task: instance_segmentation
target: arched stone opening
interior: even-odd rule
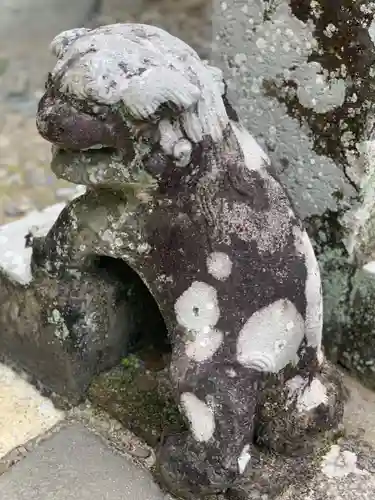
[[[127,351],[127,355],[136,355],[150,357],[161,360],[171,352],[171,347],[166,326],[157,304],[147,287],[139,276],[127,263],[122,260],[106,256],[96,256],[93,261],[93,267],[99,275],[104,274],[108,276],[111,280],[119,282],[124,285],[121,289],[117,299],[119,304],[126,302],[128,306],[128,310],[132,317],[132,329],[128,340]],[[100,372],[100,361],[98,365]]]

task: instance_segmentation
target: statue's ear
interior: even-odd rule
[[[231,104],[228,98],[228,86],[224,78],[222,70],[216,67],[209,64],[208,61],[204,61],[204,63],[207,68],[211,73],[213,80],[218,84],[221,93],[225,108],[229,118],[233,121],[237,122],[239,121],[239,117],[237,113]]]
[[[57,58],[61,58],[65,53],[71,44],[83,35],[87,34],[90,30],[85,28],[77,28],[75,29],[67,30],[62,32],[55,37],[52,41],[50,45],[50,50]]]
[[[145,71],[142,75],[131,78],[122,98],[123,103],[135,119],[147,120],[165,105],[166,107],[170,106],[177,112],[183,112],[189,109],[196,104],[201,96],[201,90],[187,79],[184,75],[170,68],[156,67]]]
[[[222,95],[224,95],[226,90],[226,88],[224,80],[223,73],[221,69],[215,66],[211,66],[206,60],[203,62],[206,68],[210,71],[212,78],[218,86]]]
[[[240,120],[239,116],[237,112],[234,108],[229,100],[228,95],[228,87],[225,81],[224,84],[224,92],[222,97],[227,114],[230,120],[234,121],[235,122],[239,122]]]

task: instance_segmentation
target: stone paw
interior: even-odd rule
[[[305,452],[310,452],[316,446],[318,438],[330,433],[333,434],[339,431],[344,409],[345,390],[339,372],[326,361],[319,372],[312,377],[297,375],[284,382],[283,386],[275,387],[266,394],[263,405],[259,408],[256,430],[256,443],[278,452],[290,454]]]
[[[187,433],[169,436],[162,445],[157,454],[157,464],[158,474],[160,479],[172,494],[188,500],[196,500],[197,496],[203,497],[222,492],[235,484],[236,480],[236,471],[225,469],[222,464],[222,459],[216,450],[208,448],[207,443],[199,443],[193,440],[190,435]]]

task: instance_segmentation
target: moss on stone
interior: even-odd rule
[[[321,272],[323,293],[324,323],[323,342],[326,354],[332,361],[337,362],[340,356],[342,340],[346,326],[349,320],[349,300],[351,289],[352,277],[355,271],[355,265],[349,262],[347,251],[344,244],[345,233],[340,221],[343,214],[343,210],[335,212],[327,209],[320,217],[311,217],[305,221],[308,232],[313,244],[319,263]]]
[[[185,428],[177,406],[173,398],[172,391],[168,383],[165,369],[154,372],[146,369],[145,364],[142,360],[133,355],[123,360],[121,365],[110,371],[97,377],[92,384],[89,390],[89,397],[93,404],[105,409],[109,414],[118,420],[125,426],[152,446],[156,446],[165,433],[177,432]]]
[[[371,273],[359,269],[354,276],[349,306],[350,314],[350,319],[346,325],[345,334],[342,339],[341,348],[341,364],[350,371],[355,373],[362,383],[372,389],[375,389],[375,326],[374,322],[375,314],[375,276]]]

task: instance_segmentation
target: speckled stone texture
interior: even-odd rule
[[[227,79],[229,99],[252,134],[263,145],[274,162],[281,181],[287,189],[297,211],[305,221],[322,269],[325,319],[325,347],[329,356],[357,374],[363,382],[375,386],[375,373],[371,368],[375,362],[374,353],[375,340],[373,322],[371,303],[374,292],[374,282],[366,278],[366,291],[357,292],[361,287],[364,266],[374,260],[374,189],[374,68],[375,58],[374,35],[374,3],[367,0],[355,2],[344,0],[278,0],[272,1],[214,0],[212,60],[222,68]],[[361,307],[362,321],[352,300],[359,292],[364,300]],[[359,346],[367,344],[367,350]]]
[[[336,444],[323,446],[318,452],[292,459],[279,456],[262,454],[255,458],[253,469],[247,476],[247,483],[229,490],[226,495],[229,500],[256,500],[260,499],[275,500],[357,500],[355,499],[370,500],[375,493],[375,466],[374,462],[375,450],[370,444],[354,436],[339,439]]]
[[[297,498],[304,500],[353,500],[357,499],[366,500],[372,499],[375,493],[375,465],[374,461],[375,455],[375,450],[370,444],[355,437],[349,437],[341,440],[336,445],[332,446],[318,463],[315,477],[311,478],[307,476],[307,480],[305,484],[296,484],[292,486],[281,496],[279,500],[291,500]]]
[[[52,167],[56,175],[74,183],[87,185],[87,192],[67,205],[45,237],[31,236],[32,255],[31,268],[34,279],[49,280],[38,289],[54,290],[54,307],[50,315],[67,345],[74,341],[75,353],[79,357],[81,332],[85,332],[83,346],[90,345],[99,330],[105,344],[109,318],[125,318],[112,298],[127,282],[122,261],[132,268],[150,291],[167,326],[172,352],[169,370],[174,397],[187,426],[187,432],[165,436],[158,452],[158,473],[170,490],[185,498],[218,493],[239,482],[251,460],[254,443],[284,453],[306,452],[321,434],[336,429],[343,415],[343,398],[340,378],[325,361],[321,348],[322,308],[320,273],[309,238],[288,197],[278,181],[268,157],[241,124],[226,98],[226,87],[221,71],[202,61],[193,49],[164,31],[151,26],[128,24],[73,30],[58,35],[50,45],[58,61],[47,79],[45,92],[38,105],[37,124],[40,134],[54,145]],[[120,355],[123,344],[118,327],[109,351]],[[110,273],[112,288],[100,287],[101,273]],[[59,321],[64,315],[75,320],[73,324]]]

